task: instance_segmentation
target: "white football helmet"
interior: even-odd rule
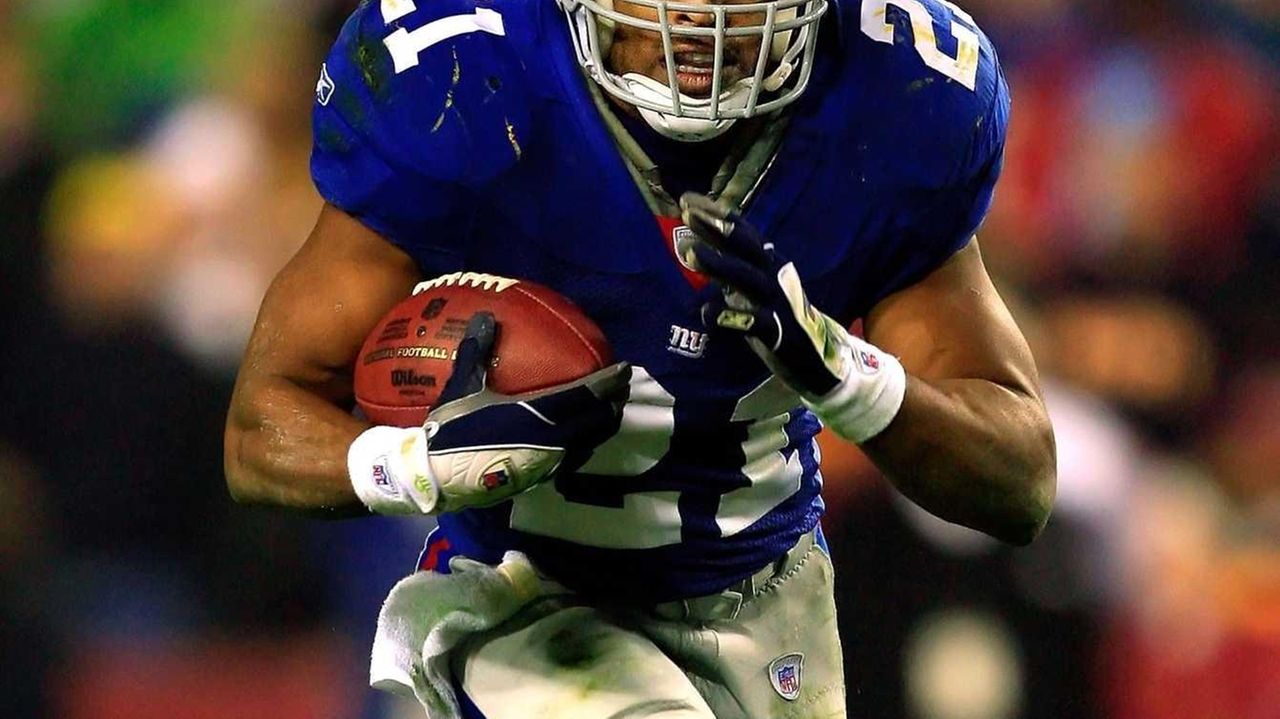
[[[643,119],[658,133],[676,140],[694,142],[713,138],[727,131],[737,119],[775,111],[796,100],[805,89],[811,75],[819,21],[828,8],[828,0],[768,0],[738,4],[719,2],[668,2],[664,0],[626,0],[630,3],[656,11],[656,22],[615,11],[612,0],[557,0],[568,19],[578,59],[591,78],[610,94],[638,108]],[[666,83],[638,73],[615,74],[605,65],[615,30],[619,24],[660,34],[667,72]],[[673,38],[712,38],[715,44],[711,91],[706,98],[696,98],[679,91]],[[722,87],[722,72],[727,38],[746,36],[758,37],[761,49],[754,74]],[[678,12],[713,17],[713,26],[671,24],[668,12]],[[730,27],[730,16],[763,13],[764,23]]]

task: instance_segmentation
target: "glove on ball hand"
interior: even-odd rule
[[[521,395],[504,395],[486,389],[485,381],[498,328],[491,313],[474,314],[456,353],[453,370],[437,404],[422,426],[408,429],[377,425],[356,438],[348,452],[348,469],[357,495],[373,511],[384,514],[433,514],[496,504],[549,479],[556,471],[573,471],[587,460],[594,449],[617,431],[629,392],[630,366],[620,362],[573,382]]]

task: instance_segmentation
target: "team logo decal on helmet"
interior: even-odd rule
[[[653,11],[657,20],[640,18],[615,10],[613,0],[557,0],[568,18],[578,60],[589,76],[611,95],[638,108],[644,120],[662,135],[682,141],[699,141],[713,138],[728,130],[737,119],[773,112],[796,100],[806,88],[810,78],[817,39],[817,25],[828,6],[828,0],[767,0],[742,4],[673,2],[662,0],[626,0],[629,4]],[[634,71],[619,75],[607,67],[605,60],[619,25],[659,34],[668,74],[664,82]],[[715,43],[711,90],[707,97],[693,97],[680,91],[675,48],[678,40]],[[745,37],[759,43],[760,51],[753,74],[722,86],[728,40]],[[710,18],[713,22],[704,24],[671,23],[669,12]],[[759,23],[740,24],[736,19],[751,16],[763,18]]]

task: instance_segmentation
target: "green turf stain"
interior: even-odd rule
[[[365,128],[367,120],[367,111],[364,105],[360,101],[356,93],[350,92],[344,92],[340,87],[335,91],[333,101],[337,107],[341,116],[353,129],[360,130]]]
[[[353,57],[354,64],[359,69],[363,82],[376,99],[384,99],[384,92],[386,88],[387,72],[390,68],[386,60],[386,54],[381,44],[372,42],[368,38],[362,37],[355,46]]]
[[[352,147],[345,134],[328,124],[317,125],[316,132],[316,140],[318,145],[322,148],[342,153],[348,152]]]
[[[451,49],[453,63],[450,84],[446,92],[444,104],[430,131],[434,133],[440,129],[448,112],[454,106],[454,93],[461,79],[461,72],[460,61],[457,52],[456,47]]]
[[[522,156],[522,149],[517,136],[514,126],[509,119],[504,117],[504,120],[508,141],[514,152],[516,160],[519,161]]]

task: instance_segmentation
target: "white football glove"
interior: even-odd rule
[[[518,395],[503,395],[484,388],[497,328],[492,314],[482,312],[473,316],[457,352],[453,370],[437,404],[422,427],[406,428],[375,426],[362,433],[348,449],[348,471],[357,496],[370,510],[382,514],[433,514],[496,504],[549,479],[555,471],[572,471],[586,462],[594,448],[618,431],[629,389],[630,365],[620,362],[579,380],[540,391]]]

